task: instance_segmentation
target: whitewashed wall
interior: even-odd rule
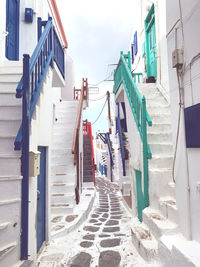
[[[170,32],[167,39],[169,64],[169,72],[170,92],[172,116],[173,141],[175,147],[178,120],[179,98],[179,93],[176,70],[172,68],[172,53],[176,47],[179,48],[184,48],[184,67],[188,66],[192,58],[200,52],[200,37],[199,33],[200,17],[200,4],[199,0],[187,1],[189,0],[180,0],[183,18],[183,30],[184,36],[182,36],[182,31],[180,20],[172,30],[172,28],[180,17],[180,12],[179,1],[167,0],[167,32]],[[200,233],[199,229],[200,221],[200,193],[198,189],[198,185],[200,181],[199,172],[200,174],[200,166],[199,162],[200,156],[200,148],[186,149],[185,142],[185,134],[184,117],[183,110],[181,114],[180,133],[178,144],[176,165],[175,169],[176,189],[177,203],[180,215],[180,223],[181,229],[184,235],[197,241],[200,242]],[[200,93],[199,89],[200,79],[200,60],[198,59],[191,67],[191,81],[190,78],[190,68],[185,68],[183,75],[184,103],[186,108],[187,107],[200,102]],[[175,29],[177,29],[177,44],[176,41]]]

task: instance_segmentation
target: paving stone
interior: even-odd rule
[[[115,220],[108,220],[105,225],[105,226],[109,226],[118,225],[119,223],[119,221]]]
[[[126,236],[125,234],[114,234],[115,237]]]
[[[116,232],[120,231],[120,227],[105,227],[104,229],[103,227],[103,232]]]
[[[104,213],[102,212],[108,212],[110,210],[106,209],[102,209],[98,208],[96,211]]]
[[[78,254],[74,257],[73,258],[71,261],[70,267],[90,267],[90,264],[92,257],[90,254],[83,252],[82,252]]]
[[[54,217],[51,221],[51,222],[56,223],[61,221],[63,217],[64,216],[58,216]]]
[[[104,251],[100,253],[98,267],[118,267],[120,263],[121,259],[121,257],[119,253],[120,252],[112,251]]]
[[[84,241],[80,243],[80,246],[86,248],[88,248],[92,246],[93,244],[93,242],[88,241]]]
[[[105,213],[101,216],[104,218],[108,218],[110,216],[106,213]]]
[[[83,229],[86,231],[93,232],[97,232],[99,229],[99,227],[91,226],[85,226]]]
[[[103,240],[100,242],[100,246],[105,248],[106,247],[115,247],[120,245],[120,239],[119,238],[115,238],[113,239],[107,239]]]
[[[109,237],[111,236],[106,234],[102,234],[98,236],[101,238],[104,238]]]
[[[105,218],[99,218],[99,221],[104,222],[108,219]]]
[[[92,214],[91,217],[92,218],[98,218],[100,216],[96,214]]]
[[[94,240],[95,239],[95,235],[93,234],[90,234],[83,236],[83,239],[88,240]]]
[[[88,222],[93,223],[97,223],[99,221],[95,219],[92,219]]]
[[[121,209],[119,208],[111,208],[111,212],[119,211],[120,213]]]
[[[65,219],[66,222],[71,222],[75,220],[78,216],[79,215],[68,215]]]
[[[95,223],[94,225],[98,226],[102,225],[102,223]]]

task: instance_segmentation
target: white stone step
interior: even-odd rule
[[[171,143],[151,143],[149,140],[148,143],[150,147],[151,151],[153,155],[168,155],[172,156],[173,154],[173,147]]]
[[[8,265],[2,265],[6,263],[4,262],[9,262],[9,260],[5,261],[2,260],[4,260],[6,255],[10,254],[17,246],[17,242],[11,242],[13,243],[8,243],[8,244],[1,247],[0,248],[0,266],[10,266]]]
[[[178,210],[176,204],[176,200],[171,197],[172,196],[169,196],[165,197],[161,197],[159,200],[159,208],[164,217],[177,224],[178,224]]]
[[[69,165],[73,166],[74,164],[74,157],[73,155],[63,156],[53,154],[55,155],[51,157],[52,164],[55,165],[59,164],[62,165],[66,164]]]
[[[71,174],[75,174],[76,170],[76,166],[75,166],[71,164],[70,165],[69,167],[68,163],[64,165],[59,164],[55,165],[52,165],[51,168],[52,174],[65,174],[69,173]]]
[[[171,182],[172,178],[172,170],[166,169],[149,169],[149,191],[151,196],[152,194],[152,197],[156,197],[157,199],[157,201],[160,197],[161,196],[168,196],[169,194],[169,182]]]
[[[147,127],[147,132],[149,133],[154,132],[152,133],[156,133],[159,132],[157,133],[164,132],[171,132],[171,125],[170,123],[166,124],[168,123],[161,123],[163,122],[157,123],[154,122],[152,126],[151,127]]]
[[[3,82],[4,82],[4,83],[9,81],[9,82],[13,83],[17,83],[18,84],[22,76],[22,74],[18,73],[11,73],[13,74],[7,73],[1,73],[0,76],[0,83]]]
[[[157,107],[158,106],[150,106],[149,103],[147,108],[149,115],[150,113],[150,116],[158,114],[166,114],[170,115],[171,113],[170,107],[169,106],[165,106],[165,105]]]
[[[52,183],[64,183],[68,185],[73,184],[74,184],[76,178],[76,174],[68,174],[68,173],[64,175],[60,175],[58,174],[56,175],[52,175],[51,178]]]
[[[0,131],[1,135],[6,135],[10,136],[17,135],[17,133],[21,124],[21,120],[0,120]]]
[[[21,181],[22,177],[21,176],[17,178],[19,179],[9,179],[6,176],[4,179],[0,179],[0,201],[2,201],[6,200],[10,198],[16,198],[14,199],[21,198]],[[12,178],[14,178],[13,176]],[[6,177],[7,179],[5,179]]]
[[[0,93],[0,106],[4,105],[3,106],[9,105],[7,106],[21,106],[22,104],[22,99],[18,99],[15,97],[15,93]]]
[[[156,239],[162,236],[163,235],[168,235],[176,233],[178,228],[177,224],[174,223],[167,219],[157,210],[156,210],[149,207],[143,210],[143,221],[148,227],[150,231],[155,237]]]
[[[22,108],[19,106],[0,106],[0,120],[5,119],[3,120],[7,119],[10,120],[8,119],[15,120],[13,119],[20,120],[21,120],[22,116]]]
[[[74,192],[70,193],[70,191],[68,194],[58,193],[51,194],[51,203],[54,204],[60,204],[58,203],[62,204],[60,203],[64,204],[68,203],[69,204],[75,204],[75,196]]]
[[[68,149],[72,148],[72,140],[71,140],[67,142],[63,142],[55,141],[52,143],[52,149],[59,149],[64,148]]]
[[[70,183],[62,183],[56,182],[51,184],[51,193],[54,194],[67,194],[73,192],[75,187],[73,181],[68,182]]]
[[[0,75],[3,74],[10,74],[17,73],[22,75],[23,71],[23,62],[21,61],[5,61],[0,63]]]
[[[1,176],[12,175],[21,175],[21,160],[19,156],[13,155],[8,155],[0,154],[0,164]]]
[[[51,206],[51,210],[52,214],[61,215],[71,214],[73,213],[74,205],[70,204],[72,205],[68,204],[61,204],[63,203],[59,204],[59,203],[57,204],[52,204]]]
[[[148,161],[149,163],[149,169],[162,169],[162,168],[166,169],[170,169],[172,168],[173,160],[173,156],[169,156],[165,155],[161,157],[162,156],[153,155],[153,158]]]
[[[200,245],[198,242],[194,241],[189,241],[184,238],[180,233],[178,233],[172,236],[164,236],[159,240],[158,247],[158,253],[161,257],[160,258],[163,267],[169,267],[167,266],[176,267],[178,266],[183,267],[195,267],[199,266],[199,257]]]
[[[72,152],[72,147],[67,149],[63,148],[65,149],[61,148],[54,148],[56,149],[51,148],[51,154],[52,158],[54,156],[58,157],[57,156],[63,157],[67,157],[73,155]]]
[[[153,260],[157,254],[158,246],[157,242],[153,235],[150,232],[147,226],[143,223],[140,224],[140,225],[133,227],[131,227],[132,242],[135,247],[140,255],[145,259],[143,260],[149,261],[149,262]]]
[[[155,124],[159,123],[166,124],[170,124],[171,122],[171,116],[167,114],[165,115],[166,114],[161,114],[157,113],[159,114],[153,115],[150,116],[152,121],[152,124],[157,123]]]
[[[17,222],[18,226],[19,227],[20,227],[19,223],[21,211],[21,199],[19,198],[14,199],[0,200],[0,206],[1,222],[6,222],[8,221],[12,223],[13,224]]]
[[[172,180],[172,178],[168,184],[168,190],[169,194],[172,198],[176,199],[175,184]]]
[[[148,133],[148,141],[149,143],[160,144],[164,144],[162,143],[167,144],[172,143],[172,133],[170,132],[162,132],[158,133],[150,132],[152,133]]]
[[[63,123],[58,123],[54,124],[54,126],[53,133],[56,134],[60,134],[65,133],[67,134],[69,131],[71,135],[73,133],[74,135],[74,129],[75,129],[74,125],[67,125],[69,124],[63,125]]]
[[[5,93],[11,93],[16,94],[16,89],[18,85],[18,83],[13,83],[9,81],[1,83],[0,84],[0,94]]]
[[[7,154],[7,153],[19,156],[21,155],[21,151],[14,151],[14,141],[16,137],[16,136],[0,135],[0,154]]]

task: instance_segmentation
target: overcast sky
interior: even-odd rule
[[[112,68],[107,65],[118,63],[120,52],[121,51],[127,52],[129,45],[133,28],[133,20],[134,0],[128,0],[121,1],[113,0],[57,0],[57,3],[65,30],[69,46],[67,51],[74,61],[76,82],[76,87],[80,87],[82,77],[87,77],[90,84],[96,84],[105,79],[109,75]],[[101,109],[104,100],[97,102],[92,102],[90,105],[91,109],[95,107],[95,112],[90,112],[89,119],[92,121]],[[94,98],[104,94],[106,90],[112,91],[113,83],[106,82],[99,85],[100,91],[98,96],[94,95],[90,98]]]

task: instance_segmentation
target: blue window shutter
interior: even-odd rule
[[[134,44],[131,44],[131,59],[133,65],[134,62]]]
[[[137,30],[134,35],[134,55],[136,55],[138,51],[137,38]]]

